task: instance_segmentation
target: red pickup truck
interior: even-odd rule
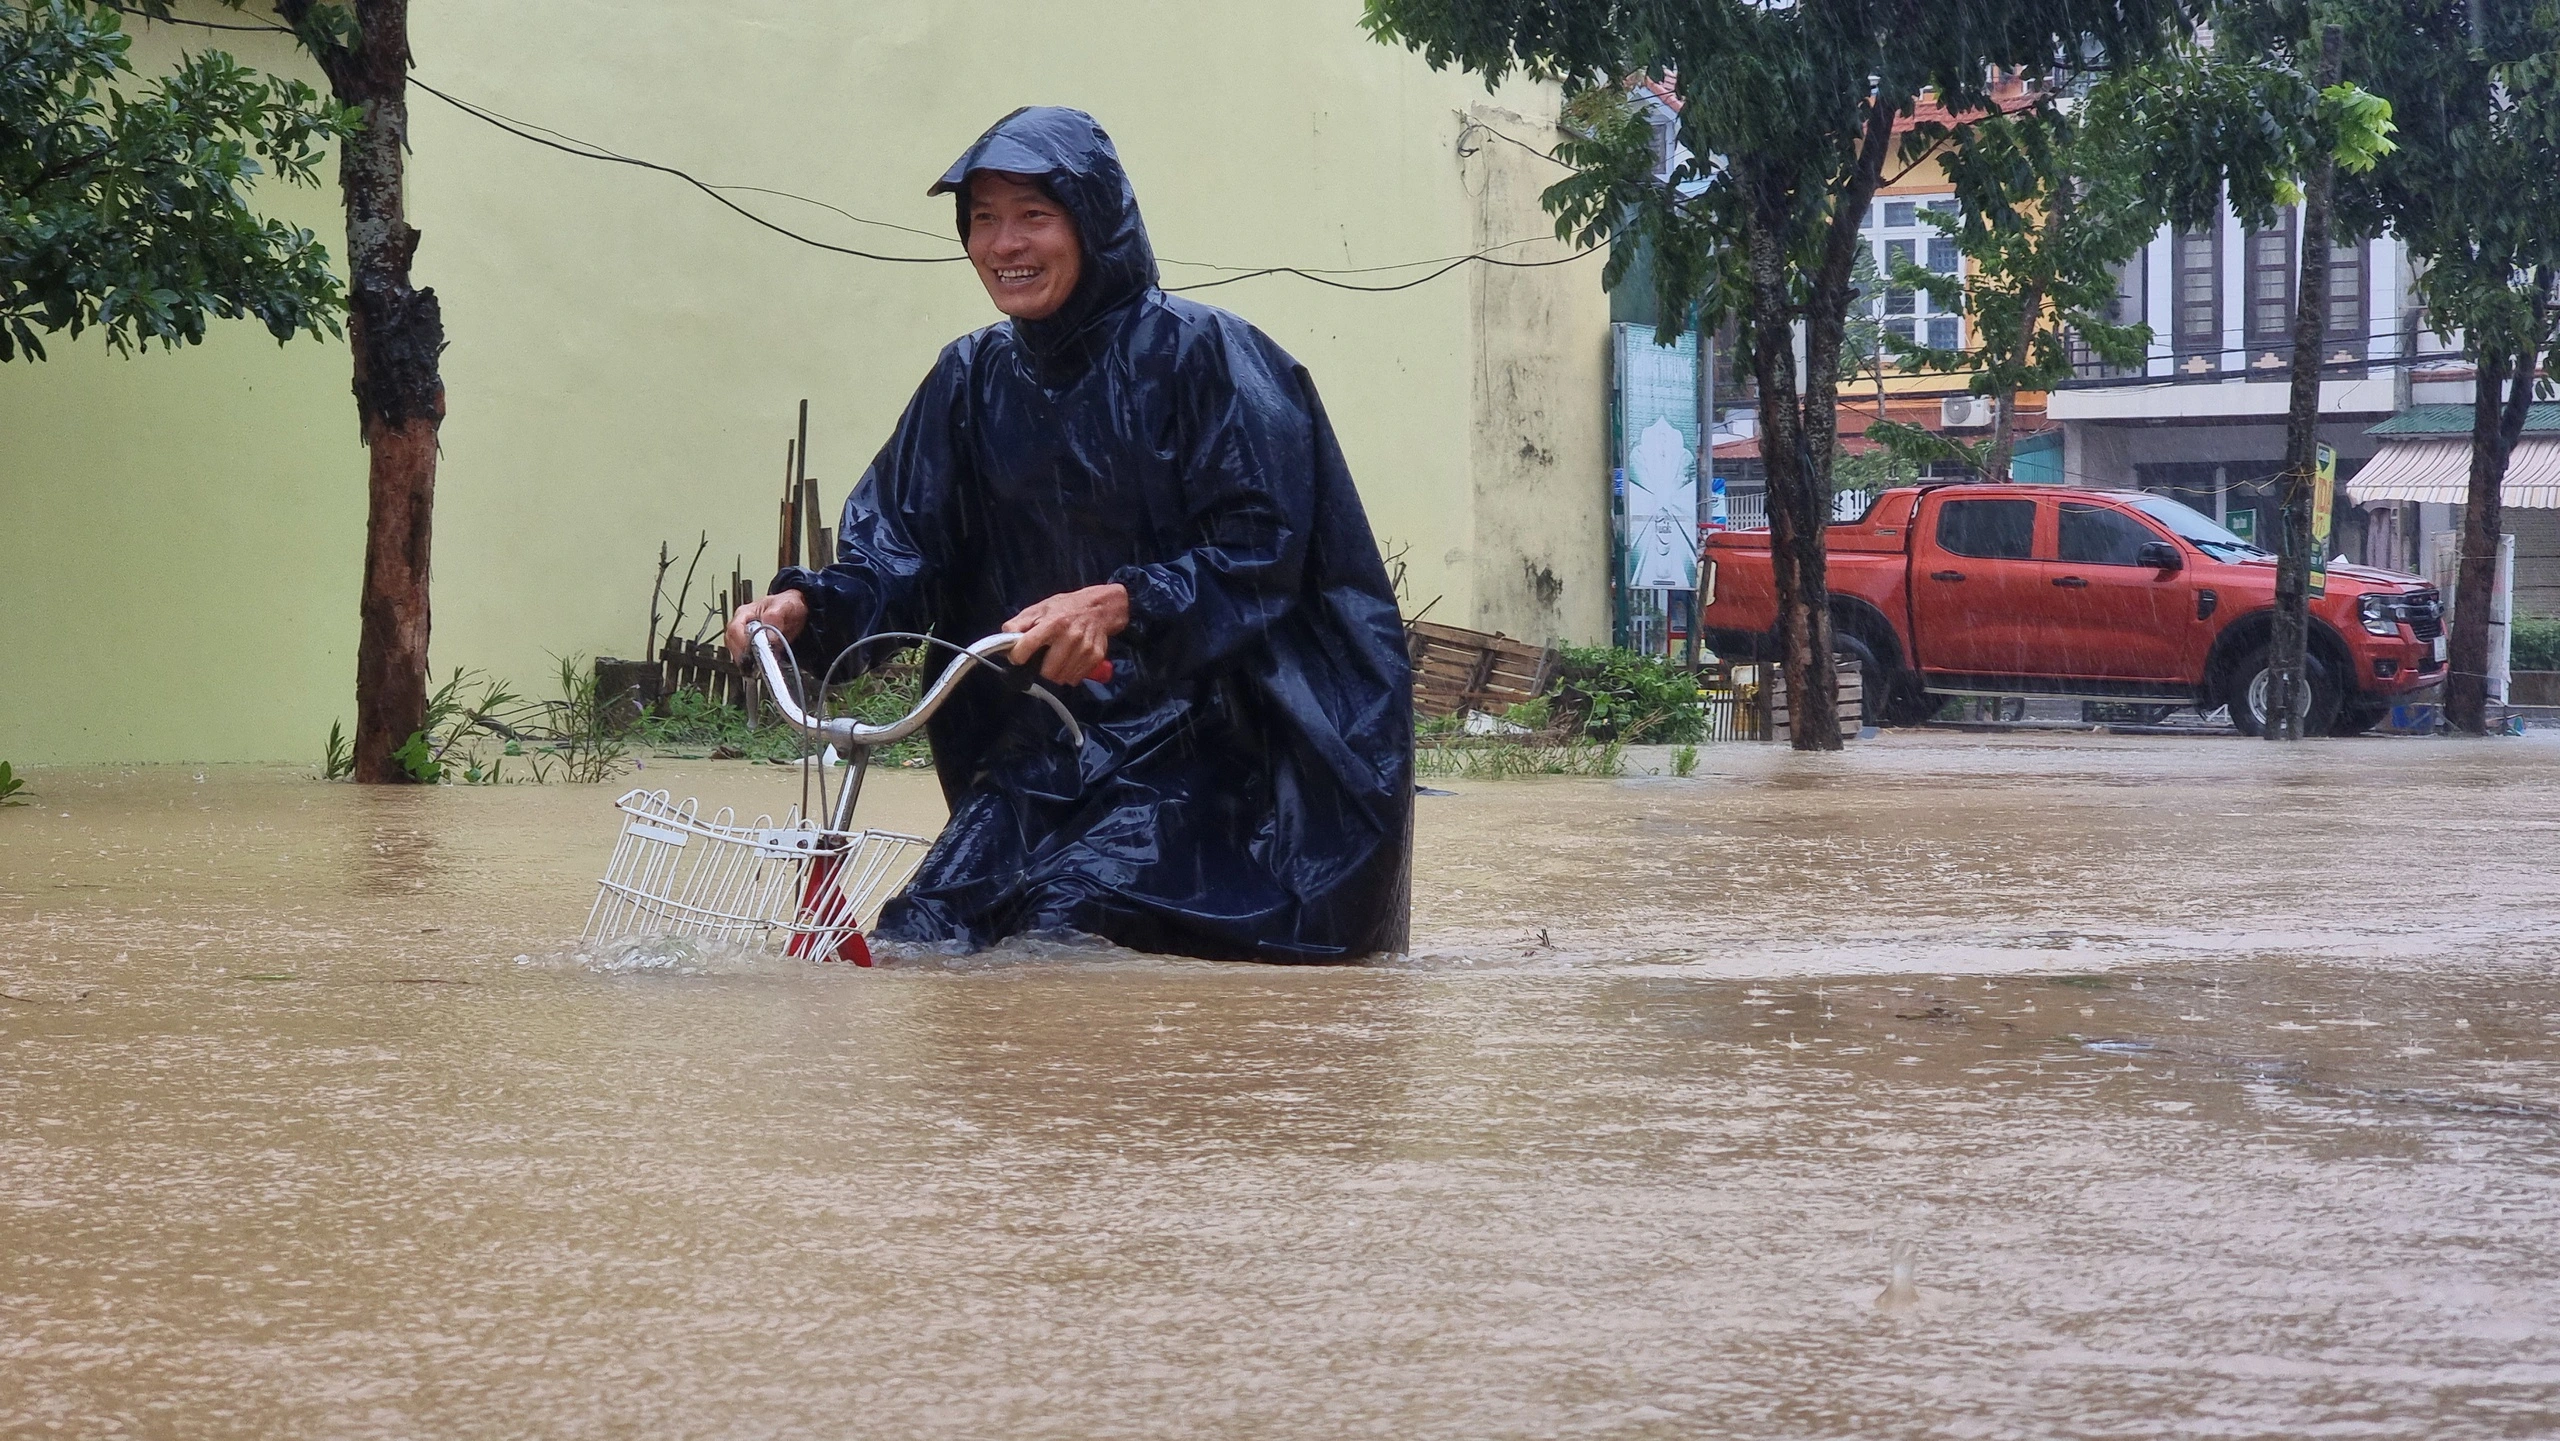
[[[2264,730],[2276,560],[2188,506],[2158,494],[2027,485],[1951,484],[1887,489],[1857,521],[1828,527],[1828,574],[1837,654],[1860,665],[1870,720],[1909,725],[1934,713],[1944,695],[2053,695],[2229,711],[2245,734]],[[2397,697],[2440,680],[2445,671],[2442,608],[2437,589],[2414,578],[2358,566],[2331,565],[2324,595],[2310,601],[2308,734],[2356,734],[2378,723]],[[1711,532],[1701,638],[1727,658],[1774,659],[1775,595],[1767,530]]]

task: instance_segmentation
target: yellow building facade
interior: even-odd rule
[[[828,243],[902,255],[955,256],[950,205],[924,188],[987,124],[1022,103],[1072,104],[1093,111],[1121,147],[1171,287],[1289,265],[1350,285],[1392,286],[1470,252],[1538,261],[1566,256],[1536,198],[1551,180],[1556,93],[1527,83],[1494,92],[1366,39],[1355,0],[1266,5],[769,0],[722,4],[422,0],[411,12],[418,79],[499,114],[699,175],[758,213]],[[411,218],[424,235],[415,277],[440,295],[450,343],[434,544],[434,667],[482,669],[538,690],[556,655],[639,653],[659,545],[710,537],[706,571],[770,575],[786,440],[798,400],[811,400],[810,467],[831,510],[859,474],[942,344],[996,318],[966,264],[883,264],[829,253],[763,230],[672,177],[546,150],[412,90]],[[365,484],[344,345],[303,340],[281,347],[240,321],[197,348],[125,358],[57,336],[50,362],[0,367],[0,757],[26,764],[316,758],[332,719],[350,718]],[[1260,325],[1311,369],[1340,434],[1378,535],[1405,565],[1408,611],[1533,639],[1597,640],[1607,634],[1607,307],[1596,257],[1540,268],[1467,267],[1405,290],[1360,293],[1275,274],[1198,293]],[[267,69],[311,73],[282,39],[132,23],[143,69],[215,45]],[[256,202],[345,248],[335,192],[268,185]],[[243,14],[203,4],[180,13],[238,23]]]

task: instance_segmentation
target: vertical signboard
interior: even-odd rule
[[[1623,323],[1613,327],[1618,408],[1616,475],[1624,478],[1618,520],[1620,583],[1631,591],[1694,591],[1698,583],[1698,350],[1694,330],[1669,347],[1658,344],[1651,326]]]
[[[2324,597],[2327,567],[2334,521],[2334,499],[2336,490],[2337,452],[2328,444],[2319,444],[2316,449],[2317,458],[2312,497],[2311,535],[2311,552],[2308,594],[2313,597]]]

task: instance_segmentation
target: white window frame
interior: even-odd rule
[[[1926,266],[1930,240],[1952,239],[1920,218],[1922,212],[1933,208],[1953,213],[1958,205],[1952,193],[1934,194],[1899,194],[1876,197],[1870,204],[1865,242],[1871,247],[1875,267],[1891,289],[1890,242],[1910,241],[1916,263]],[[1959,350],[1967,344],[1967,326],[1961,316],[1936,308],[1929,294],[1914,290],[1911,310],[1887,315],[1885,297],[1880,295],[1870,305],[1870,313],[1888,321],[1898,332],[1900,323],[1909,323],[1920,341],[1926,342],[1931,320],[1954,320]],[[1913,220],[1907,227],[1887,224],[1888,204],[1913,204]],[[1960,279],[1962,261],[1958,258]]]

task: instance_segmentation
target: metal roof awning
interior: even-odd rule
[[[2471,447],[2467,438],[2386,439],[2373,458],[2345,483],[2350,497],[2355,503],[2400,502],[2467,503]],[[2529,433],[2515,446],[2501,490],[2502,505],[2509,508],[2560,509],[2560,437]]]

